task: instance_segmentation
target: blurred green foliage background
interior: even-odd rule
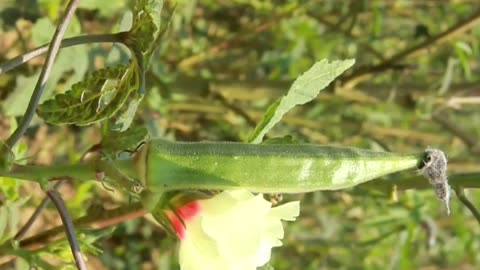
[[[149,128],[151,136],[187,141],[245,141],[267,106],[287,91],[292,81],[318,60],[356,58],[356,65],[313,101],[290,112],[268,135],[272,137],[291,135],[297,140],[311,143],[340,145],[401,152],[423,151],[428,145],[445,150],[449,157],[449,173],[479,172],[480,136],[480,9],[476,0],[416,1],[412,0],[284,1],[278,0],[180,1],[165,4],[174,11],[168,29],[153,58],[147,76],[147,94],[134,121]],[[432,190],[407,190],[393,198],[391,193],[377,191],[365,186],[350,190],[284,196],[285,201],[302,199],[301,218],[287,226],[284,247],[274,249],[271,265],[278,269],[477,269],[480,265],[480,226],[469,211],[453,196],[451,216],[447,216]],[[112,229],[80,230],[82,244],[89,247],[93,254],[87,255],[90,269],[177,269],[176,242],[146,218],[124,221]],[[60,0],[3,0],[0,4],[0,62],[14,57],[50,41],[57,21],[67,2]],[[88,147],[100,141],[101,127],[47,126],[38,117],[15,151],[26,162],[40,164],[75,162]],[[128,60],[128,52],[121,46],[109,44],[91,44],[62,49],[55,65],[42,99],[66,90],[93,70]],[[18,118],[24,113],[44,59],[40,57],[0,76],[0,139],[5,140],[15,128]],[[33,184],[0,178],[0,243],[12,237],[44,196],[40,188]],[[123,28],[121,21],[129,11],[132,3],[124,0],[106,1],[81,0],[79,9],[67,32],[67,36],[116,32]],[[129,204],[129,198],[92,183],[70,183],[60,189],[74,218],[92,214],[97,209],[110,209]],[[13,260],[0,254],[0,269],[26,269],[26,259],[41,255],[57,265],[71,259],[66,241],[60,240]],[[35,235],[46,229],[61,224],[54,207],[49,207],[28,235]],[[480,192],[468,189],[467,195],[474,205],[480,205]],[[409,174],[394,175],[384,181],[413,176]]]

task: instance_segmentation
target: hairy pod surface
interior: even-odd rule
[[[384,175],[409,169],[415,169],[423,161],[424,153],[410,154],[401,154],[385,152],[378,152],[353,148],[314,145],[310,144],[286,144],[270,145],[217,142],[200,142],[196,143],[184,142],[169,142],[162,140],[150,140],[142,150],[138,172],[141,181],[149,191],[156,192],[183,189],[228,189],[241,188],[256,192],[274,192],[289,193],[306,192],[320,190],[333,190],[351,187]]]

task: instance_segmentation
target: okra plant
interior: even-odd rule
[[[254,269],[267,266],[271,248],[282,244],[283,230],[280,220],[294,221],[299,215],[300,203],[294,200],[272,208],[272,203],[264,199],[262,193],[301,193],[348,189],[361,185],[364,189],[379,190],[393,194],[398,190],[430,188],[450,215],[451,186],[456,189],[480,186],[475,176],[454,178],[449,182],[447,174],[447,157],[443,151],[426,145],[412,153],[392,152],[333,145],[324,145],[294,141],[291,137],[265,138],[273,127],[294,107],[311,102],[338,77],[354,65],[355,59],[329,61],[325,59],[317,62],[296,79],[286,93],[270,105],[261,119],[251,131],[251,135],[238,142],[216,141],[184,142],[149,135],[145,125],[138,124],[136,112],[149,92],[146,75],[157,46],[166,40],[165,34],[174,9],[170,3],[166,4],[158,0],[137,0],[132,13],[130,30],[112,34],[69,38],[61,41],[62,34],[79,1],[71,0],[57,30],[58,38],[24,57],[10,60],[1,66],[1,73],[48,51],[45,74],[40,79],[46,82],[48,74],[47,63],[52,62],[59,48],[94,42],[112,42],[120,44],[129,50],[129,61],[125,64],[116,64],[92,72],[65,92],[56,94],[37,105],[45,83],[40,81],[25,114],[16,131],[2,144],[0,177],[37,182],[49,194],[62,216],[75,263],[79,269],[86,269],[80,249],[92,251],[91,240],[80,238],[81,245],[77,244],[78,231],[74,231],[72,222],[51,183],[68,180],[74,183],[97,182],[108,192],[117,191],[127,194],[126,207],[138,202],[142,215],[149,213],[170,235],[180,239],[179,261],[182,269]],[[28,111],[34,112],[47,123],[57,126],[71,125],[82,126],[98,125],[102,131],[102,141],[87,150],[82,159],[75,163],[58,163],[47,165],[26,164],[19,159],[18,139],[23,135],[31,120]],[[32,265],[48,269],[53,266],[40,258],[41,250],[30,249],[21,237],[1,239],[0,253],[24,258]],[[398,180],[389,179],[392,174],[403,172],[411,177]],[[4,228],[0,213],[0,237]],[[83,220],[73,222],[81,227]]]

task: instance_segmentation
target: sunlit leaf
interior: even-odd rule
[[[120,10],[125,7],[125,1],[108,1],[86,0],[81,0],[83,1],[79,1],[79,8],[98,10],[102,16],[112,16],[116,12]]]
[[[145,73],[150,57],[157,45],[157,40],[162,31],[161,30],[161,12],[163,5],[163,1],[155,0],[139,0],[136,4],[133,15],[132,27],[129,32],[127,41],[128,45],[136,59],[141,75],[139,91],[139,94],[143,96],[145,91],[144,89],[145,85]]]
[[[48,122],[54,124],[66,124],[87,125],[116,116],[112,129],[119,131],[125,131],[130,125],[144,94],[145,76],[146,66],[160,31],[160,12],[163,5],[162,1],[142,0],[137,2],[133,17],[132,28],[129,34],[129,46],[135,57],[128,66],[120,66],[113,68],[109,68],[94,72],[87,79],[72,86],[72,89],[63,94],[58,95],[39,106],[37,113]]]
[[[80,228],[76,229],[76,233],[77,239],[83,254],[88,254],[97,255],[102,253],[102,250],[95,246],[95,242],[100,238],[112,234],[115,227],[114,226],[101,229],[88,230]],[[77,269],[73,263],[74,259],[68,242],[65,238],[51,243],[42,251],[46,254],[60,260],[67,262],[71,262],[71,264],[65,264],[60,268],[54,268],[57,269]],[[69,265],[74,268],[65,268]]]
[[[14,161],[15,161],[15,156],[13,152],[9,149],[7,145],[2,142],[0,142],[0,169],[3,170],[10,170]]]
[[[466,80],[471,80],[472,78],[472,74],[470,64],[472,52],[473,52],[472,49],[468,43],[461,41],[459,41],[455,43],[455,49],[458,59],[460,62],[465,75]]]
[[[287,95],[279,99],[268,108],[262,120],[256,127],[253,133],[250,137],[248,141],[254,143],[260,143],[265,135],[274,125],[280,121],[284,114],[285,114],[297,105],[304,104],[312,100],[337,77],[354,64],[355,60],[353,58],[348,60],[328,62],[328,60],[323,60],[314,64],[309,70],[295,80],[287,94]]]
[[[0,177],[0,192],[5,196],[7,200],[16,200],[20,197],[19,196],[18,192],[20,184],[18,180],[11,178],[4,177]]]
[[[160,32],[161,28],[161,20],[160,16],[163,5],[163,1],[151,0],[139,0],[136,5],[133,16],[132,29],[130,30],[129,37],[131,48],[137,53],[139,53],[145,56],[150,53],[155,44],[153,44]]]
[[[15,267],[16,270],[25,269],[31,269],[30,264],[29,265],[28,261],[21,257],[17,257],[15,261]]]
[[[6,238],[5,233],[6,227],[7,229],[8,217],[8,211],[6,206],[0,206],[0,243],[2,242],[1,240],[5,238]]]
[[[38,107],[37,113],[46,121],[53,124],[65,124],[88,125],[105,119],[113,116],[124,104],[128,99],[131,94],[138,90],[138,85],[139,75],[136,65],[131,64],[127,66],[121,65],[114,68],[108,68],[93,72],[87,79],[72,86],[72,89],[63,94],[56,95],[54,99],[48,100]]]
[[[29,199],[28,195],[25,197],[20,199],[16,201],[6,201],[8,202],[0,207],[0,244],[7,240],[11,238],[16,231],[18,226],[20,214],[20,209]]]
[[[123,106],[122,110],[111,120],[113,120],[113,124],[110,128],[115,131],[122,132],[128,129],[133,121],[135,115],[138,107],[139,106],[142,99],[140,95],[135,95],[126,103],[129,103],[125,106]]]

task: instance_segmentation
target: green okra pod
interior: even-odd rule
[[[136,162],[137,174],[141,183],[149,190],[153,192],[184,189],[224,189],[241,188],[256,192],[275,192],[288,193],[307,192],[319,190],[334,190],[351,187],[370,180],[389,174],[409,169],[415,169],[422,166],[425,153],[403,154],[371,151],[362,149],[306,144],[283,144],[271,145],[218,142],[200,142],[196,143],[182,142],[170,142],[155,139],[146,143],[138,154]]]

